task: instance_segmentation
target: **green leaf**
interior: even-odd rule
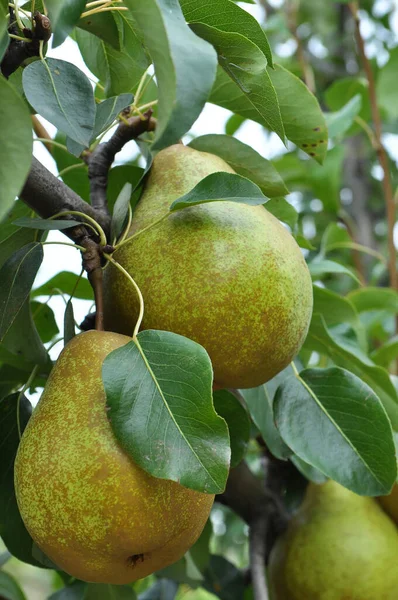
[[[177,142],[190,128],[202,110],[207,99],[214,81],[216,65],[216,54],[211,45],[194,35],[184,20],[178,0],[126,0],[126,4],[129,8],[133,17],[141,29],[145,44],[153,60],[159,90],[158,123],[153,149],[159,150]]]
[[[75,38],[84,61],[91,72],[99,79],[102,84],[106,84],[108,81],[110,76],[106,53],[107,45],[103,43],[100,39],[87,31],[80,29],[75,29]],[[113,22],[117,30],[116,24],[112,16]],[[110,13],[101,13],[106,14],[110,15]]]
[[[330,138],[342,136],[352,125],[362,106],[362,98],[360,94],[357,94],[352,98],[338,111],[330,113],[326,113],[325,116]]]
[[[61,177],[65,184],[69,186],[74,191],[83,199],[88,203],[90,200],[90,187],[88,175],[88,166],[83,160],[75,156],[69,151],[54,145],[53,148],[53,157],[57,166],[58,172],[62,173]],[[63,145],[70,144],[75,144],[81,152],[84,147],[73,141],[64,134],[58,131],[54,141]]]
[[[102,373],[112,427],[116,437],[123,448],[141,468],[156,477],[180,482],[185,487],[208,493],[220,493],[224,489],[228,473],[230,454],[228,430],[225,421],[215,413],[211,398],[212,378],[211,362],[206,352],[199,344],[171,332],[147,330],[138,334],[136,339],[109,354],[104,361]]]
[[[2,141],[0,147],[0,222],[4,219],[13,206],[16,197],[20,192],[24,184],[30,168],[32,156],[32,126],[30,114],[26,104],[6,79],[0,75],[0,128]]]
[[[238,174],[243,176],[255,183],[267,197],[281,196],[289,192],[278,172],[270,161],[264,158],[248,145],[228,135],[209,134],[197,138],[191,141],[189,146],[197,150],[210,153],[218,156],[227,162]]]
[[[227,121],[225,125],[225,133],[229,136],[233,136],[245,121],[245,118],[241,117],[241,116],[236,114],[232,114]]]
[[[395,79],[398,67],[398,50],[396,47],[390,50],[390,57],[388,61],[381,69],[377,81],[377,97],[379,105],[384,109],[391,120],[396,120],[398,117],[398,110],[397,99],[394,90],[394,86],[391,85]]]
[[[340,338],[333,336],[326,326],[325,322],[321,315],[317,314],[313,314],[308,334],[305,342],[303,348],[315,351],[330,357],[336,365],[345,367],[370,386],[382,402],[394,429],[398,431],[398,395],[391,380],[387,371],[354,352],[353,348],[351,347]]]
[[[112,216],[111,227],[111,240],[116,241],[120,234],[121,234],[127,218],[131,195],[132,195],[132,186],[130,183],[126,183],[119,194],[115,203]]]
[[[64,316],[64,346],[76,335],[75,329],[75,323],[73,307],[71,300],[69,300],[66,305]]]
[[[349,489],[360,495],[373,496],[389,493],[397,477],[397,465],[395,457],[395,449],[391,426],[380,400],[370,387],[353,374],[340,368],[306,369],[296,376],[291,376],[278,389],[274,402],[274,412],[277,425],[284,440],[300,458]]]
[[[32,547],[33,541],[25,527],[20,515],[15,495],[14,482],[14,463],[19,443],[19,436],[17,414],[19,393],[17,393],[0,400],[0,450],[2,459],[0,466],[0,534],[9,551],[20,560],[36,566],[41,566],[32,556]],[[19,403],[19,419],[22,433],[30,417],[32,409],[28,399],[22,394]]]
[[[294,454],[290,459],[291,461],[301,474],[310,481],[315,482],[313,483],[320,484],[325,483],[329,478],[316,468],[310,465]]]
[[[84,600],[136,600],[136,595],[134,591],[130,586],[124,585],[99,584],[97,583],[89,583],[86,588]]]
[[[26,97],[35,110],[56,127],[80,144],[89,145],[94,125],[95,111],[95,105],[92,87],[87,77],[75,66],[68,62],[49,58],[44,61],[36,61],[28,65],[23,72],[23,86]]]
[[[311,189],[311,193],[322,201],[323,206],[325,210],[336,213],[340,210],[340,190],[342,185],[341,176],[346,149],[343,145],[332,148],[328,153],[322,165],[312,164],[310,169],[308,169],[308,182]]]
[[[133,210],[139,199],[141,192],[140,183],[145,173],[144,169],[141,168],[134,165],[120,165],[112,168],[109,172],[107,191],[108,205],[112,213],[117,199],[123,188],[127,183],[131,184],[134,191],[130,200],[130,204]]]
[[[30,302],[31,309],[34,322],[37,330],[43,343],[50,342],[59,332],[55,319],[54,313],[48,304],[43,304],[39,302]]]
[[[202,587],[223,600],[241,600],[244,596],[245,584],[243,572],[235,567],[233,564],[221,556],[212,555],[209,565],[205,572],[205,582]]]
[[[398,313],[398,292],[390,288],[374,287],[366,287],[350,292],[347,297],[359,313],[368,311],[379,310],[384,310],[396,314]]]
[[[203,576],[199,571],[190,556],[188,551],[181,559],[169,566],[162,569],[156,573],[158,577],[174,580],[175,582],[188,584],[192,588],[197,588],[203,580]]]
[[[376,364],[388,369],[392,361],[394,361],[398,356],[398,335],[394,336],[384,344],[375,350],[370,355],[372,359]]]
[[[55,22],[51,21],[52,30],[53,32],[52,47],[56,47],[63,43],[66,38],[71,32],[79,20],[82,13],[84,12],[86,0],[62,0],[62,7]]]
[[[7,219],[3,222],[0,228],[0,269],[6,260],[15,252],[24,246],[35,240],[36,232],[32,230],[22,229],[14,225],[13,224],[14,220],[21,216],[26,216],[31,213],[31,209],[21,201],[19,200],[13,203],[11,211],[8,215]]]
[[[171,212],[199,204],[217,201],[224,201],[237,202],[252,205],[262,205],[268,200],[263,194],[259,187],[247,179],[236,174],[221,172],[217,172],[209,175],[203,179],[190,191],[173,202],[170,207]]]
[[[176,582],[170,579],[165,579],[161,578],[163,579],[158,579],[154,585],[138,596],[138,600],[174,600],[179,586]]]
[[[0,597],[5,600],[27,600],[22,590],[19,586],[16,580],[9,574],[0,570]]]
[[[284,128],[287,138],[322,165],[327,152],[328,133],[324,116],[316,98],[301,80],[283,67],[275,64],[275,70],[269,70],[269,74],[277,94]]]
[[[121,51],[121,43],[119,31],[113,14],[110,12],[100,12],[80,19],[77,24],[77,27],[89,33],[110,45],[116,50]],[[77,32],[77,37],[79,33]]]
[[[75,220],[52,220],[36,218],[23,217],[16,220],[13,224],[21,227],[25,227],[34,229],[45,230],[61,230],[76,226],[79,223]]]
[[[288,224],[291,229],[294,230],[298,220],[298,214],[295,208],[284,198],[271,198],[265,205],[266,210],[273,214],[276,218],[285,223]]]
[[[225,390],[219,390],[214,392],[213,397],[214,407],[217,413],[226,421],[229,432],[231,448],[231,461],[230,466],[232,468],[238,465],[244,457],[250,437],[250,421],[247,412],[235,395],[229,391]]]
[[[339,263],[327,259],[323,259],[319,257],[316,257],[308,264],[309,270],[312,278],[316,280],[321,279],[323,276],[331,274],[344,274],[350,277],[359,284],[361,284],[359,280],[356,276],[350,269]]]
[[[333,291],[313,285],[313,293],[314,305],[313,312],[321,314],[323,317],[327,326],[334,326],[343,323],[348,323],[360,334],[359,338],[363,336],[362,326],[360,322],[358,314],[352,302],[347,298],[341,296]]]
[[[5,335],[13,323],[26,300],[27,299],[35,277],[43,259],[43,249],[41,243],[31,243],[14,253],[4,264],[0,270],[0,280],[2,284],[0,288],[0,341],[3,341]]]
[[[258,122],[272,131],[275,131],[284,142],[285,134],[277,95],[268,72],[263,72],[257,75],[250,75],[250,86],[246,80],[245,89],[249,90],[246,93],[220,66],[217,70],[217,77],[210,96],[209,101],[222,107],[228,109],[244,118],[251,119]],[[248,75],[245,79],[249,79]]]
[[[280,434],[276,427],[274,422],[272,405],[269,394],[265,385],[255,388],[240,390],[244,398],[253,422],[259,430],[262,437],[270,451],[275,457],[281,460],[285,460],[291,456],[292,452],[282,439]]]
[[[361,107],[357,116],[358,116],[366,122],[368,122],[371,116],[371,110],[370,105],[368,85],[365,79],[344,78],[336,80],[326,91],[325,96],[326,103],[332,111],[339,111],[346,106],[349,101],[359,94],[361,98]],[[346,132],[350,135],[361,130],[360,126],[354,123],[355,124]]]
[[[7,551],[0,553],[0,568],[5,564],[6,564],[11,557],[13,555]]]
[[[72,584],[65,587],[51,595],[47,600],[85,600],[85,595],[86,589],[89,584],[81,581],[74,581]]]
[[[272,67],[273,66],[271,49],[267,38],[264,31],[260,25],[252,15],[240,7],[227,0],[180,0],[180,4],[187,22],[204,24],[217,29],[223,32],[232,33],[238,33],[248,39],[259,48],[267,60],[268,64]]]
[[[32,290],[32,297],[52,295],[57,295],[61,292],[68,295],[73,295],[74,298],[92,300],[93,298],[93,291],[90,284],[86,278],[81,277],[77,283],[78,276],[74,273],[66,271],[62,271],[40,286]]]

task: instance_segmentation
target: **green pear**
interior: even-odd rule
[[[309,272],[299,247],[284,226],[262,206],[253,206],[232,202],[213,202],[186,208],[168,215],[168,210],[173,201],[190,190],[203,178],[217,171],[233,172],[229,165],[218,157],[178,144],[162,150],[155,158],[141,198],[134,213],[130,237],[113,255],[135,280],[142,292],[146,304],[142,329],[156,329],[172,331],[190,338],[204,346],[212,360],[215,381],[219,387],[250,388],[264,383],[288,365],[299,350],[306,336],[312,312],[312,287]],[[132,335],[140,306],[134,288],[122,272],[111,264],[105,269],[105,329]]]
[[[105,393],[101,377],[102,364],[107,354],[130,341],[128,337],[108,332],[89,331],[73,338],[61,354],[52,371],[40,400],[23,434],[15,462],[15,484],[17,500],[23,520],[33,539],[48,557],[69,574],[83,581],[119,584],[135,581],[178,560],[198,538],[210,513],[214,496],[193,491],[171,481],[152,477],[137,466],[118,444],[107,417]]]
[[[310,483],[304,502],[290,524],[286,533],[276,542],[270,557],[269,576],[273,600],[396,600],[398,596],[398,531],[393,522],[387,517],[374,499],[357,495],[330,480],[320,487]]]

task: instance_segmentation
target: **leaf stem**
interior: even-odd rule
[[[79,163],[71,165],[70,165],[61,170],[58,174],[58,177],[61,177],[68,172],[69,172],[75,169],[80,168],[87,167],[86,163],[82,162],[83,163]]]
[[[109,6],[110,7],[102,8],[104,7],[95,8],[84,13],[82,13],[81,18],[85,18],[94,14],[97,14],[110,11],[127,11],[128,9],[127,7],[123,7]]]
[[[118,269],[127,277],[134,287],[137,293],[139,299],[140,309],[139,314],[133,333],[132,337],[135,342],[137,339],[137,335],[139,331],[143,318],[144,314],[144,300],[141,291],[139,287],[135,281],[131,276],[117,261],[113,259],[113,257],[109,255],[104,253],[104,257],[110,262]]]
[[[42,242],[42,245],[62,245],[72,247],[77,249],[81,251],[82,252],[86,252],[86,248],[83,247],[79,245],[73,243],[63,242],[53,241],[55,242]]]
[[[107,242],[105,234],[101,226],[92,218],[86,214],[79,211],[75,211],[65,211],[61,212],[49,217],[49,220],[53,220],[60,216],[75,215],[79,216],[87,220],[89,224],[91,224],[93,228],[99,236],[101,245],[106,246]]]
[[[121,247],[132,240],[137,238],[140,235],[150,229],[164,220],[170,215],[170,211],[151,224],[147,226],[143,229],[139,231],[134,234],[121,242],[115,246],[115,250],[119,249]]]

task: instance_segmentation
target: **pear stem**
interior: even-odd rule
[[[127,271],[115,260],[108,254],[104,253],[104,257],[110,262],[126,276],[133,285],[137,293],[139,299],[140,309],[138,318],[132,336],[133,340],[136,340],[143,318],[144,314],[144,300],[141,291],[139,287],[135,281]]]

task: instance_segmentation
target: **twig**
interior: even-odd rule
[[[53,141],[51,137],[44,126],[41,122],[36,115],[32,115],[32,119],[33,129],[37,137],[40,138],[46,148],[51,155],[53,154]],[[49,140],[47,142],[42,140]]]
[[[299,0],[287,0],[286,5],[288,26],[297,46],[297,57],[303,74],[304,80],[309,90],[313,93],[315,93],[316,89],[314,74],[311,66],[308,62],[305,54],[302,42],[297,30],[297,17],[299,2]]]
[[[388,259],[389,269],[390,286],[394,289],[398,289],[398,275],[396,261],[396,251],[394,243],[394,228],[396,211],[387,154],[384,146],[382,142],[382,124],[379,107],[377,101],[376,89],[374,77],[371,65],[366,55],[365,46],[360,29],[360,20],[357,2],[351,2],[349,5],[355,24],[355,32],[359,55],[367,78],[369,89],[369,96],[374,127],[374,132],[377,156],[383,172],[383,176],[382,183],[387,215],[388,233],[388,247],[389,255]]]
[[[251,576],[254,596],[255,600],[268,600],[269,598],[265,573],[266,545],[267,532],[268,528],[268,520],[267,515],[261,515],[252,522],[249,531],[249,544],[250,566]]]
[[[1,73],[7,78],[27,59],[40,55],[40,42],[47,43],[51,36],[51,24],[48,17],[38,12],[33,15],[34,29],[23,28],[24,37],[30,41],[22,41],[18,39],[11,38],[9,45],[0,66]],[[18,35],[19,29],[14,25],[9,26],[9,33]],[[13,14],[12,9],[10,9],[10,15]]]
[[[152,112],[150,109],[144,116],[144,120],[139,117],[131,117],[126,123],[122,122],[108,141],[98,145],[88,158],[88,174],[90,181],[90,195],[92,207],[99,213],[109,216],[106,193],[108,180],[108,173],[117,153],[123,148],[126,143],[147,131],[153,131],[155,128],[155,120],[151,118]]]

